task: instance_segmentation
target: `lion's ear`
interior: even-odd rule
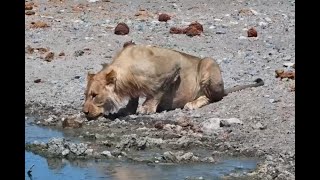
[[[92,72],[88,72],[87,77],[87,81],[91,81],[95,75],[96,74]]]
[[[116,72],[113,70],[111,70],[106,76],[106,82],[107,86],[109,84],[114,84],[116,80]]]
[[[109,64],[108,63],[104,63],[100,65],[103,67],[104,70]]]

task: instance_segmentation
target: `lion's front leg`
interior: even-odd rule
[[[131,115],[129,114],[134,114],[136,113],[139,102],[139,97],[137,98],[131,98],[128,102],[125,108],[121,108],[118,112],[120,114],[124,116]]]
[[[163,95],[163,93],[160,93],[155,96],[153,98],[152,96],[148,96],[145,101],[142,105],[143,106],[138,107],[137,112],[139,114],[149,114],[156,113],[157,107],[158,106]]]
[[[187,103],[184,107],[184,109],[190,110],[197,109],[209,104],[210,102],[210,100],[205,96],[200,96],[200,97],[193,101]]]

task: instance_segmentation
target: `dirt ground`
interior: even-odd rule
[[[94,2],[85,0],[64,1],[60,0],[26,1],[25,30],[25,94],[26,116],[33,114],[41,114],[38,125],[49,125],[59,129],[69,135],[77,137],[87,142],[85,150],[93,149],[86,153],[93,157],[101,155],[112,157],[125,156],[134,160],[163,163],[176,162],[186,163],[194,161],[213,162],[221,156],[247,156],[261,159],[258,169],[247,175],[253,178],[262,179],[295,179],[295,79],[276,78],[275,70],[295,71],[292,66],[295,62],[295,1],[277,0],[262,1],[242,0],[200,0],[196,1],[184,0],[151,1],[145,0],[126,1],[102,0]],[[230,87],[238,84],[249,83],[260,76],[265,82],[264,86],[244,90],[230,94],[220,101],[197,110],[187,111],[181,109],[149,115],[133,115],[113,120],[102,118],[96,121],[87,121],[80,115],[76,118],[83,121],[80,128],[64,128],[62,121],[68,116],[80,113],[84,99],[87,71],[100,71],[102,63],[110,62],[115,53],[121,49],[124,43],[131,40],[138,44],[150,44],[173,49],[201,57],[211,57],[217,60],[222,69],[225,87]],[[169,34],[170,27],[186,27],[195,20],[203,25],[204,32],[197,36],[190,37],[184,34]],[[127,35],[114,35],[115,26],[121,22],[126,23],[130,29]],[[159,13],[168,13],[172,18],[166,22],[158,22]],[[144,152],[156,152],[162,157],[157,160],[143,156]],[[257,37],[248,37],[247,32],[252,26],[257,30]],[[58,140],[51,143],[65,143]]]

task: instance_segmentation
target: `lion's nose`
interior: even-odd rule
[[[83,110],[83,113],[86,115],[90,114],[89,113],[89,111],[87,110]]]

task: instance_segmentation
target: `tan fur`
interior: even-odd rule
[[[120,112],[126,112],[128,114],[137,112],[143,114],[153,113],[164,110],[169,110],[177,108],[194,109],[199,108],[213,102],[221,100],[228,93],[248,87],[255,87],[263,85],[263,81],[260,79],[254,84],[239,86],[225,91],[221,73],[219,66],[213,59],[209,58],[201,59],[197,57],[177,51],[148,45],[131,45],[123,48],[115,57],[113,61],[109,66],[105,64],[103,69],[96,74],[88,74],[88,82],[86,92],[86,99],[83,107],[83,111],[87,116],[87,118],[94,119],[106,112],[114,110],[118,110],[118,104],[126,98],[130,99],[126,108],[120,110]],[[138,101],[140,96],[145,96],[147,100],[138,108]]]

